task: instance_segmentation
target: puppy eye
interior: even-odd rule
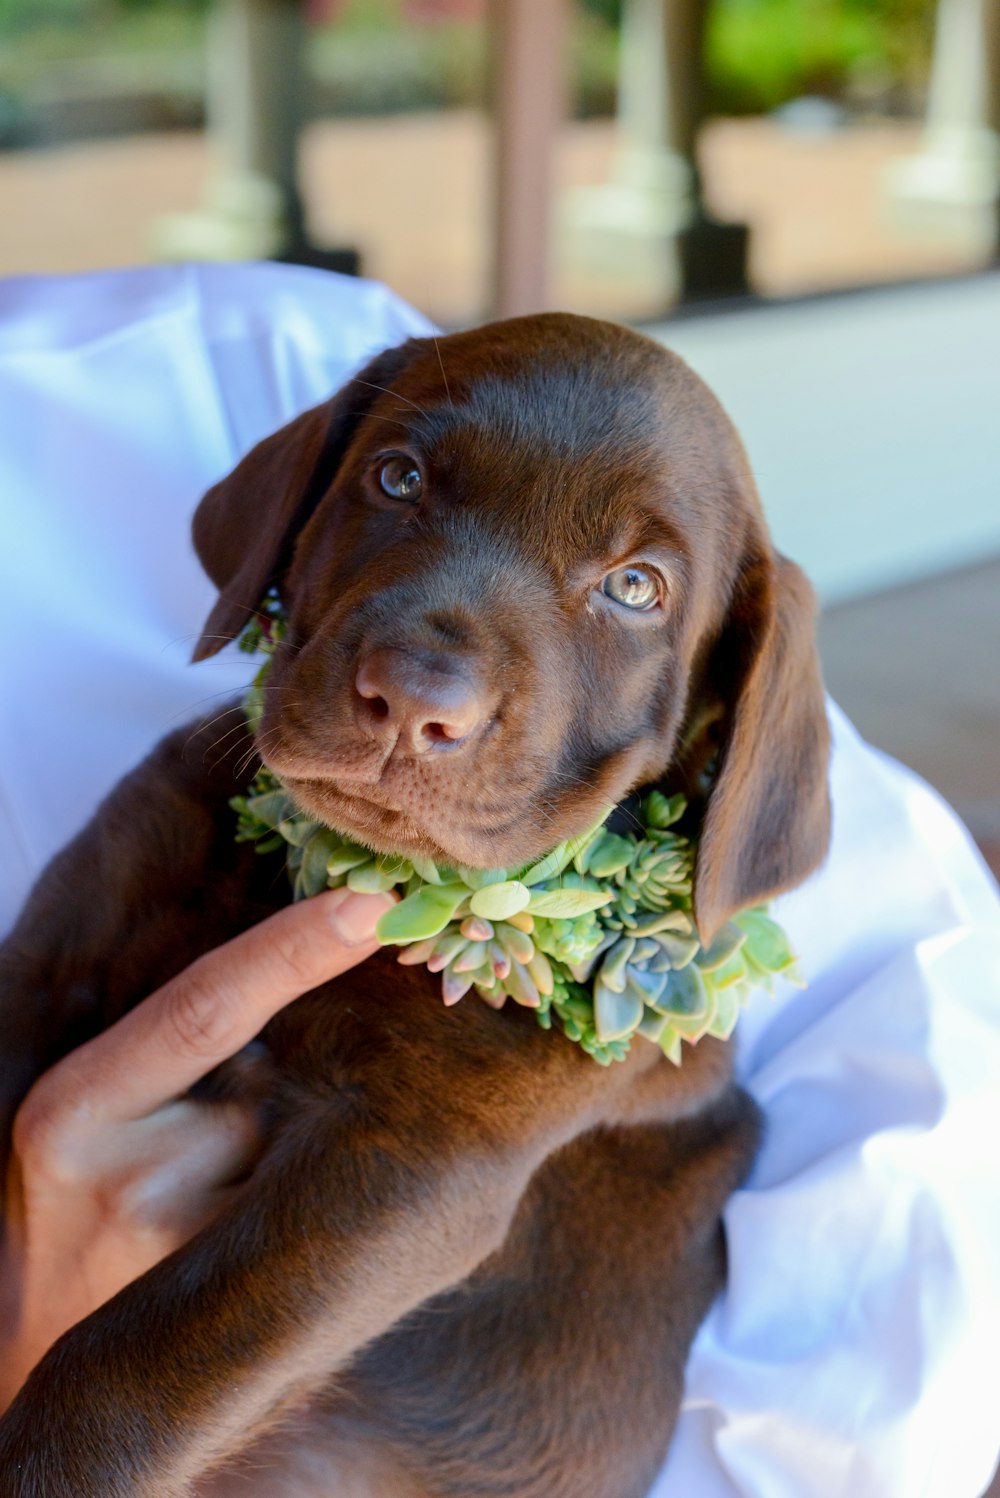
[[[620,605],[636,611],[645,611],[650,609],[659,601],[660,591],[656,575],[642,567],[631,565],[617,569],[606,576],[602,585],[602,591]]]
[[[378,477],[379,484],[383,492],[390,497],[415,504],[420,500],[422,492],[422,474],[413,459],[399,455],[388,459],[381,467]]]

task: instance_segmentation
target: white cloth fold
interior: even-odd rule
[[[752,1178],[728,1208],[729,1284],[695,1341],[676,1440],[652,1498],[979,1498],[1000,1446],[1000,1148],[1000,902],[990,876],[955,816],[915,777],[867,747],[833,708],[835,837],[827,865],[777,909],[800,955],[810,987],[755,1001],[737,1029],[740,1072],[766,1111],[767,1135]],[[186,661],[213,599],[186,538],[197,497],[258,438],[332,391],[373,352],[430,326],[381,287],[304,270],[253,266],[116,272],[65,280],[21,279],[0,285],[0,581],[8,631],[0,668],[0,932],[8,927],[37,872],[90,815],[98,799],[166,731],[241,688],[249,665],[233,650],[193,670]]]

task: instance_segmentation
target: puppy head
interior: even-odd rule
[[[486,867],[517,865],[581,829],[636,787],[661,779],[694,795],[698,765],[711,764],[696,871],[695,912],[706,939],[734,911],[798,882],[821,860],[828,836],[826,719],[813,639],[813,595],[800,571],[771,548],[742,446],[719,404],[681,360],[635,332],[588,319],[546,314],[437,339],[413,340],[376,358],[332,400],[300,417],[253,450],[202,502],[194,521],[195,548],[221,594],[194,656],[203,659],[240,631],[270,584],[278,583],[290,623],[270,673],[258,745],[265,760],[313,815],[375,848]]]

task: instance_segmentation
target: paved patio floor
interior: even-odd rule
[[[373,119],[318,121],[303,136],[301,164],[312,226],[319,241],[351,243],[362,250],[366,270],[448,326],[479,320],[488,307],[491,131],[486,115],[470,110]],[[893,223],[883,188],[887,166],[917,149],[920,128],[910,121],[878,121],[815,135],[792,131],[771,119],[712,121],[702,134],[702,161],[709,203],[721,217],[747,220],[753,225],[752,270],[756,287],[769,296],[966,270],[976,257],[956,246],[915,237]],[[214,159],[202,133],[182,132],[0,153],[0,273],[58,272],[143,263],[153,258],[154,221],[164,213],[195,208]],[[618,317],[652,316],[664,310],[655,290],[632,279],[584,267],[573,235],[564,235],[554,270],[553,302],[579,311]],[[558,157],[558,191],[608,180],[617,143],[613,123],[601,120],[567,125]]]
[[[916,769],[955,806],[976,838],[994,873],[1000,880],[1000,558],[983,564],[827,610],[821,621],[820,642],[828,688],[867,739]]]

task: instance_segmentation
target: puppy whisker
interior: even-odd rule
[[[449,403],[455,409],[455,403],[452,397],[442,358],[439,339],[435,336],[433,341],[437,358]]]
[[[185,756],[188,749],[194,739],[206,729],[211,727],[233,712],[238,711],[242,714],[242,707],[234,705],[233,707],[225,710],[206,723],[196,723],[185,741],[181,751]],[[236,726],[243,726],[242,723]]]
[[[202,639],[211,639],[222,640],[227,643],[231,643],[237,636],[223,633],[208,633],[200,631],[194,631],[168,640],[162,645],[159,654],[163,654],[177,646]]]
[[[215,739],[211,744],[206,747],[203,758],[207,761],[209,755],[216,751],[221,749],[224,744],[236,734],[242,734],[251,738],[248,726],[244,723],[235,726]],[[230,752],[233,746],[225,750],[213,761],[212,768],[217,768]]]
[[[364,385],[370,388],[394,397],[415,410],[421,415],[427,417],[427,411],[413,400],[390,388],[355,376],[352,382]]]

